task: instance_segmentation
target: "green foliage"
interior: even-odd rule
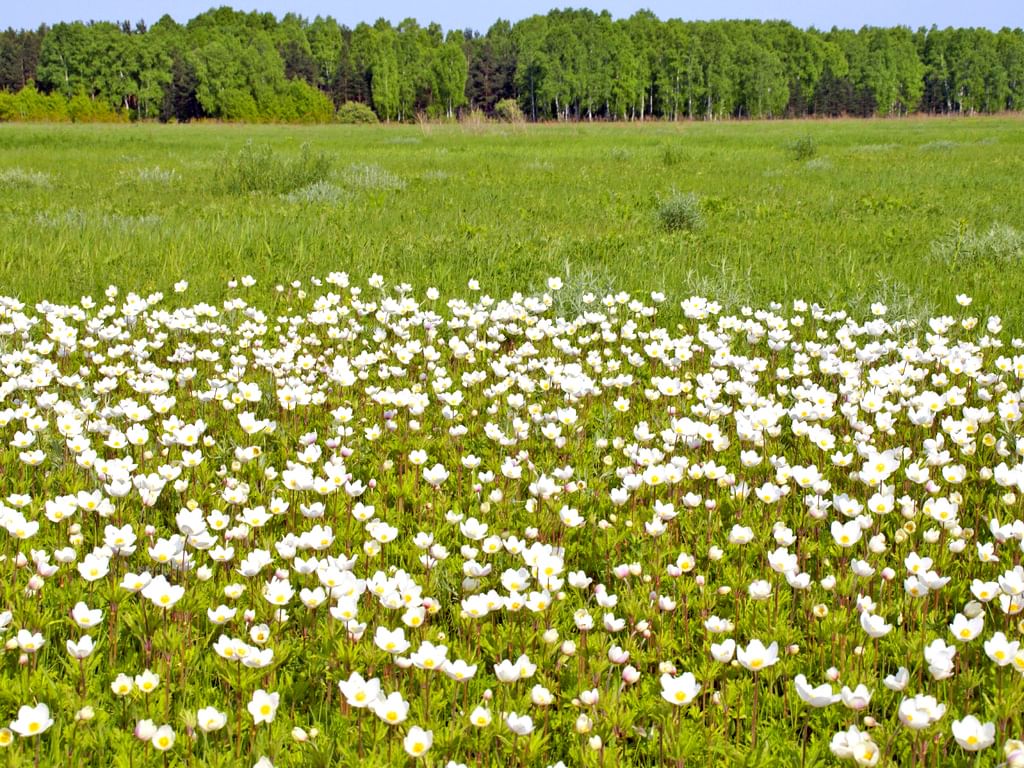
[[[344,103],[338,107],[335,118],[337,122],[348,125],[371,124],[377,124],[379,121],[373,110],[365,104],[350,101]]]
[[[75,22],[0,34],[0,90],[20,91],[36,79],[42,89],[70,99],[80,93],[136,119],[189,120],[201,117],[250,122],[324,122],[324,103],[311,94],[322,94],[333,106],[352,101],[369,105],[381,120],[413,121],[418,114],[452,119],[466,108],[494,115],[500,102],[516,101],[529,119],[595,120],[769,118],[808,115],[904,115],[914,112],[975,114],[1024,109],[1024,30],[880,28],[805,30],[783,21],[663,21],[647,10],[622,19],[586,9],[553,10],[515,23],[498,22],[483,35],[421,24],[410,18],[394,24],[383,19],[349,29],[330,17],[308,20],[291,13],[282,17],[221,7],[204,12],[182,26],[167,17],[148,28],[108,22]]]
[[[128,119],[126,114],[118,112],[108,104],[88,97],[82,91],[70,99],[67,106],[67,113],[70,120],[76,123],[124,122]]]
[[[67,100],[56,93],[44,94],[39,92],[32,83],[15,93],[0,92],[0,122],[18,121],[25,122],[65,122],[69,120]]]
[[[249,140],[236,155],[225,163],[225,171],[222,183],[224,189],[233,194],[243,194],[257,192],[284,194],[325,180],[330,170],[331,160],[324,152],[314,152],[308,144],[303,144],[297,156],[285,156],[266,144],[257,144]]]
[[[288,82],[278,101],[278,110],[274,116],[277,121],[292,123],[327,123],[333,121],[335,114],[334,106],[327,95],[302,80],[293,80]]]
[[[657,209],[657,217],[662,228],[669,231],[697,231],[703,228],[705,224],[700,197],[694,193],[675,193],[666,199],[661,201]]]

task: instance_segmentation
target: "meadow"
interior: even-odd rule
[[[447,127],[59,126],[0,125],[0,285],[27,300],[73,298],[103,290],[113,277],[138,290],[163,289],[186,274],[198,295],[215,298],[229,277],[252,272],[266,285],[342,268],[364,278],[375,271],[463,296],[467,277],[486,275],[489,290],[507,292],[535,287],[554,273],[591,288],[712,294],[727,305],[797,299],[864,308],[877,299],[921,317],[954,308],[950,284],[984,301],[1010,327],[1022,328],[1024,227],[1024,122],[1015,118],[608,125]],[[248,141],[283,158],[296,158],[303,143],[329,160],[322,184],[310,190],[241,191],[225,183],[225,172]],[[698,194],[703,225],[698,231],[667,231],[658,217],[659,206],[676,194]]]
[[[10,766],[225,767],[413,766],[859,766],[1024,768],[1024,342],[1021,338],[1021,123],[1016,119],[715,125],[440,126],[300,129],[213,126],[3,127],[0,334],[0,763]]]

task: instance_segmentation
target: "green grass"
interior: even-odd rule
[[[1010,259],[944,258],[950,239],[965,231],[981,238],[994,227],[1024,232],[1024,121],[1015,118],[695,124],[446,127],[58,126],[0,125],[0,280],[2,291],[29,300],[63,300],[100,292],[111,282],[140,291],[165,290],[183,276],[204,296],[215,299],[227,279],[251,272],[264,287],[341,269],[361,277],[377,271],[392,279],[460,294],[474,275],[492,295],[540,286],[548,274],[578,276],[628,291],[707,292],[728,306],[796,298],[854,308],[881,297],[918,311],[952,312],[956,292],[973,294],[978,311],[1000,314],[1009,328],[1024,328],[1024,271]],[[330,159],[330,171],[310,189],[246,193],[228,179],[248,141],[271,149],[282,168],[299,162],[303,146]],[[667,197],[698,194],[705,226],[695,231],[669,231],[659,222],[658,207]],[[801,142],[815,148],[814,157],[798,159],[792,148]]]

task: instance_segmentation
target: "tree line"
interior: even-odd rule
[[[421,114],[449,118],[465,110],[522,115],[531,120],[635,119],[697,119],[994,112],[1024,109],[1024,33],[1021,29],[868,27],[859,29],[803,30],[785,21],[666,21],[645,10],[624,19],[588,10],[556,10],[513,23],[498,20],[487,32],[448,30],[407,19],[394,26],[384,19],[350,28],[327,16],[309,20],[294,14],[246,13],[220,6],[181,24],[166,15],[150,27],[144,23],[78,22],[0,33],[0,119],[126,119],[326,122],[335,119],[341,105],[366,104],[380,120],[410,120]]]

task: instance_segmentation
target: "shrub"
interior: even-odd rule
[[[504,122],[524,122],[524,115],[517,101],[511,98],[506,98],[497,102],[494,107],[494,114],[497,119]]]
[[[377,124],[379,121],[377,116],[368,105],[358,102],[349,101],[342,104],[337,110],[336,117],[336,121],[342,124],[348,124],[352,125],[361,124]]]
[[[30,83],[16,93],[0,92],[0,122],[7,121],[30,121],[65,122],[69,119],[68,112],[68,101],[58,93],[44,94],[35,89],[34,83]]]
[[[123,122],[127,120],[127,115],[119,112],[105,102],[91,98],[82,92],[80,92],[68,101],[67,112],[71,121],[77,123],[92,123]]]
[[[817,153],[817,144],[814,138],[808,134],[795,140],[787,146],[794,160],[801,161],[811,160]]]
[[[283,91],[277,95],[270,106],[269,115],[272,119],[289,123],[329,123],[334,117],[334,108],[328,96],[318,89],[301,80],[290,80]]]
[[[256,145],[250,139],[236,155],[225,164],[227,169],[224,178],[224,185],[227,191],[237,194],[253,192],[262,192],[282,194],[325,180],[330,170],[330,158],[322,152],[314,152],[308,144],[303,144],[297,156],[281,156],[267,145]]]
[[[693,193],[677,193],[662,201],[657,212],[658,218],[663,228],[670,231],[696,231],[704,227],[704,218],[699,197]]]

